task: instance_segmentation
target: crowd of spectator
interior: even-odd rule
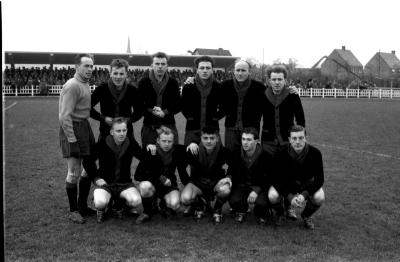
[[[23,67],[19,68],[12,68],[6,67],[4,73],[4,85],[12,86],[16,88],[24,86],[40,86],[41,83],[47,85],[63,85],[68,79],[72,78],[75,72],[74,67],[67,66],[69,67],[56,68],[44,67],[43,68],[37,67],[27,68]],[[98,85],[110,78],[109,77],[109,71],[107,68],[95,67],[92,74],[92,78],[89,85]],[[180,70],[173,69],[168,72],[174,78],[182,85],[187,78],[196,75],[193,71],[188,69]],[[148,73],[149,69],[129,69],[128,81],[136,85],[140,78]],[[231,78],[231,74],[225,71],[217,70],[214,74],[215,78],[220,81]]]
[[[49,86],[56,85],[62,85],[75,74],[75,68],[72,66],[57,68],[59,67],[33,67],[29,68],[23,67],[15,68],[6,66],[3,77],[5,86],[10,86],[14,89],[18,89],[25,86],[37,86],[41,89],[45,89]],[[330,80],[325,78],[321,79],[316,78],[306,79],[289,79],[289,85],[294,85],[298,88],[308,89],[313,88],[323,88],[328,89],[332,88],[341,89],[359,89],[374,88],[377,86],[371,81],[349,80]],[[109,68],[95,67],[90,84],[97,86],[109,79]],[[195,71],[188,69],[170,69],[169,74],[176,79],[181,86],[182,86],[186,79],[195,75]],[[130,69],[128,75],[128,81],[132,84],[136,85],[140,79],[148,73],[149,69],[139,69]],[[216,80],[221,82],[228,79],[232,78],[232,73],[229,71],[217,70],[213,73]],[[252,78],[260,81],[266,83],[265,78],[262,77],[261,72],[252,72]],[[396,87],[400,84],[396,82],[393,87]]]

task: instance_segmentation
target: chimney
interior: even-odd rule
[[[342,50],[346,50],[344,45],[343,47],[342,45]]]
[[[392,53],[394,56],[395,54],[395,50],[392,50],[391,54]]]

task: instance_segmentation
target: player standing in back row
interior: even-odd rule
[[[66,189],[70,207],[68,218],[75,223],[84,223],[85,219],[83,216],[95,213],[87,207],[87,200],[89,193],[92,179],[96,176],[97,168],[93,161],[86,161],[91,155],[95,141],[88,119],[90,115],[91,101],[91,91],[88,82],[92,74],[94,61],[91,55],[87,54],[80,54],[75,57],[75,64],[76,72],[73,78],[69,79],[64,85],[61,91],[59,100],[60,144],[63,157],[67,159],[68,170],[66,180]],[[86,172],[81,173],[81,169],[82,161]],[[79,197],[78,194],[78,179],[79,181]]]

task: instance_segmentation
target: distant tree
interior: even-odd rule
[[[273,64],[282,64],[282,60],[280,58],[276,58],[278,59],[273,60]]]
[[[289,58],[287,66],[289,71],[290,71],[290,72],[295,70],[296,69],[298,64],[297,65],[298,60],[294,58]]]

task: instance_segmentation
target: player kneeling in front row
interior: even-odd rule
[[[316,148],[306,142],[306,132],[303,126],[296,125],[290,128],[289,137],[290,143],[286,149],[281,151],[277,155],[277,170],[273,185],[269,190],[268,195],[269,200],[273,206],[277,214],[277,224],[279,225],[283,220],[284,211],[282,203],[282,197],[286,197],[293,207],[301,207],[305,206],[301,214],[305,227],[310,229],[314,229],[314,225],[312,221],[311,217],[319,208],[323,203],[325,199],[325,195],[322,188],[324,181],[324,176],[322,156],[320,151]]]
[[[162,125],[157,131],[158,135],[156,148],[154,154],[149,150],[143,159],[139,164],[135,173],[135,180],[140,181],[139,188],[143,203],[143,212],[136,220],[136,224],[140,224],[150,219],[152,214],[152,210],[154,197],[160,198],[160,208],[163,215],[167,217],[173,216],[180,206],[180,195],[177,183],[177,178],[174,171],[178,169],[180,180],[185,185],[187,184],[188,176],[186,169],[186,156],[185,147],[174,143],[174,131]]]
[[[181,203],[186,206],[191,206],[195,211],[195,218],[200,220],[204,215],[206,205],[215,199],[215,203],[213,209],[213,223],[222,223],[222,209],[223,205],[228,199],[230,194],[232,183],[231,176],[233,161],[230,151],[222,146],[219,140],[219,131],[217,127],[207,126],[201,130],[201,141],[199,147],[196,143],[189,144],[189,155],[188,159],[191,168],[191,172],[189,182],[182,191],[181,196]]]
[[[97,210],[97,220],[100,224],[104,219],[105,211],[112,197],[114,201],[114,207],[117,211],[118,216],[121,217],[124,203],[120,201],[125,199],[126,205],[130,208],[135,208],[141,205],[142,200],[139,193],[131,179],[130,166],[134,155],[137,159],[141,158],[141,149],[135,140],[127,138],[127,120],[124,118],[114,118],[112,124],[109,136],[97,145],[97,151],[99,159],[99,166],[98,177],[95,178],[94,203]]]
[[[229,203],[235,213],[235,220],[240,223],[244,222],[245,215],[250,205],[254,205],[254,213],[260,223],[265,224],[267,215],[268,206],[267,195],[267,191],[270,186],[270,182],[268,180],[268,171],[273,164],[271,155],[261,149],[262,147],[259,141],[259,132],[253,127],[243,129],[241,141],[242,145],[240,152],[236,155],[235,162],[238,166],[238,170],[234,173],[233,180],[233,187]]]

